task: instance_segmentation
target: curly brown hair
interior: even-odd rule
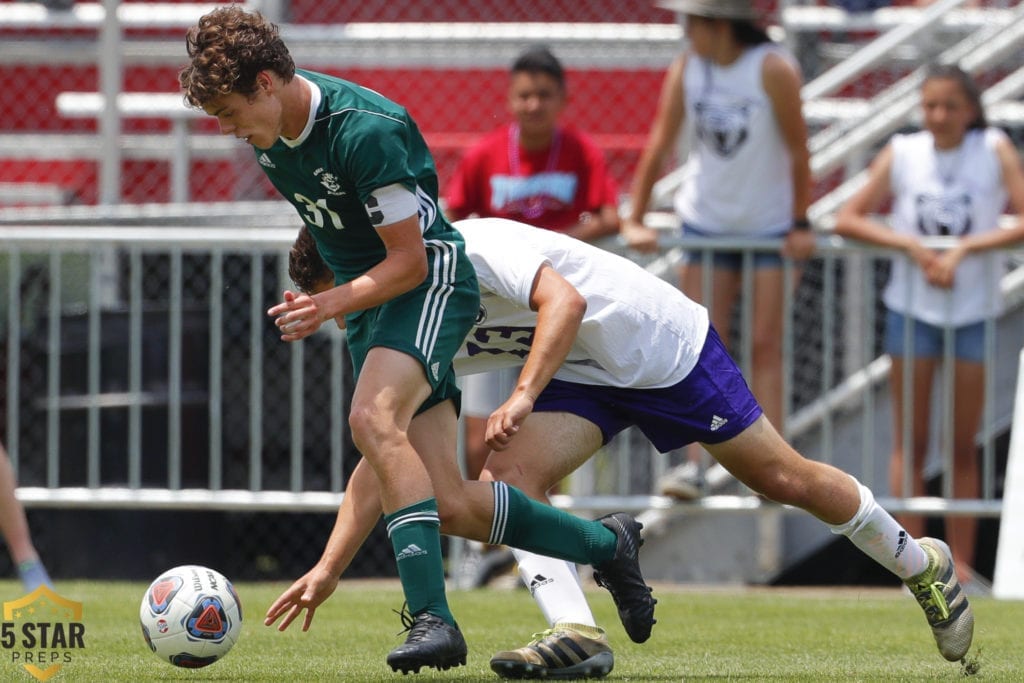
[[[322,258],[319,252],[315,240],[307,227],[303,224],[289,253],[288,273],[298,289],[304,293],[309,294],[315,293],[317,287],[327,281],[334,282],[334,275]]]
[[[280,37],[278,27],[263,17],[259,12],[249,11],[237,6],[229,6],[216,9],[201,17],[197,25],[189,29],[186,35],[186,47],[191,63],[180,71],[179,80],[186,102],[193,107],[200,108],[217,98],[233,92],[248,96],[257,92],[256,77],[259,72],[265,70],[273,71],[287,83],[295,75],[295,66],[288,49]]]

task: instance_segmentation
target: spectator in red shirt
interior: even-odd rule
[[[561,232],[590,242],[618,231],[617,184],[608,172],[603,153],[585,134],[559,121],[568,97],[564,70],[557,58],[546,48],[538,47],[526,51],[516,59],[510,71],[508,102],[514,120],[485,135],[462,159],[446,192],[446,214],[452,221],[472,216],[506,218]]]

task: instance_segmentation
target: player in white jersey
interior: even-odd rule
[[[893,138],[872,163],[866,183],[837,214],[836,233],[903,250],[906,256],[892,259],[892,275],[884,293],[886,317],[885,350],[893,360],[890,378],[895,436],[903,434],[904,419],[910,422],[912,441],[907,454],[901,437],[894,438],[889,480],[895,495],[923,496],[926,490],[924,471],[928,450],[932,385],[944,355],[943,341],[947,327],[953,334],[953,394],[957,397],[953,417],[952,491],[955,498],[977,499],[982,493],[975,441],[984,405],[985,366],[984,355],[985,320],[998,316],[1003,305],[999,282],[1006,271],[1002,248],[1024,239],[1024,177],[1020,156],[1005,133],[986,124],[979,88],[967,74],[954,65],[931,66],[921,88],[921,106],[925,130]],[[977,540],[977,519],[966,515],[946,518],[946,532],[963,586],[983,592],[985,587],[972,570]],[[892,197],[891,225],[881,224],[871,216]],[[953,246],[940,252],[924,246],[924,238],[947,237]],[[1000,217],[1009,201],[1016,213],[1016,224],[1001,230]],[[904,368],[911,370],[912,406],[904,406]],[[926,520],[918,515],[905,519],[908,530],[924,530]],[[904,329],[912,340],[911,348],[904,348]]]
[[[625,427],[636,425],[663,452],[699,441],[737,478],[769,499],[806,509],[907,583],[922,604],[942,654],[953,661],[964,657],[971,643],[974,616],[958,587],[946,546],[931,539],[913,540],[875,501],[869,489],[833,466],[803,458],[772,428],[709,322],[706,310],[669,285],[626,259],[566,236],[501,219],[476,219],[457,222],[481,288],[481,312],[454,364],[460,374],[526,362],[513,393],[489,418],[486,439],[493,449],[483,476],[511,483],[538,500]],[[490,664],[499,675],[522,678],[604,674],[612,663],[605,635],[596,626],[571,567],[547,557],[516,551],[523,577],[554,579],[532,590],[552,628],[525,647],[496,654]],[[266,624],[283,617],[282,630],[305,609],[304,629],[309,627],[314,609],[336,589],[338,578],[313,569],[289,588],[268,610]],[[350,558],[376,518],[371,492],[353,490],[351,483],[345,497],[357,496],[363,513],[339,516],[325,555]],[[291,253],[290,272],[300,290],[316,293],[332,286],[314,248],[301,235]],[[441,506],[443,532],[460,536],[473,529],[456,515],[476,515],[465,508],[448,515]]]

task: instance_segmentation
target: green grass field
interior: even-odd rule
[[[615,668],[607,680],[624,681],[736,680],[809,681],[950,680],[962,677],[960,664],[945,662],[936,650],[922,614],[911,598],[894,589],[698,589],[656,586],[658,623],[648,644],[631,644],[618,622],[609,596],[599,588],[588,592],[598,620],[607,628],[616,654]],[[138,624],[138,606],[145,587],[142,583],[67,581],[56,586],[63,597],[83,603],[84,645],[51,681],[124,681],[403,681],[383,661],[389,650],[401,642],[399,620],[391,610],[401,607],[401,592],[394,582],[343,582],[332,598],[318,611],[311,631],[303,634],[295,625],[284,634],[261,624],[264,611],[286,584],[238,584],[245,620],[240,641],[225,659],[201,670],[180,670],[157,660],[145,647]],[[487,665],[493,651],[525,645],[531,633],[545,626],[526,590],[451,592],[450,600],[470,646],[468,665],[442,673],[426,669],[403,680],[498,681]],[[1024,681],[1023,603],[978,599],[973,602],[977,621],[973,653],[980,665],[977,681]],[[5,650],[0,681],[35,681]],[[20,587],[13,581],[0,581],[0,593],[5,601],[20,597]]]

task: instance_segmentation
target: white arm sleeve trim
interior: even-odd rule
[[[415,194],[399,184],[393,184],[376,189],[372,192],[365,207],[372,224],[378,228],[392,224],[418,214],[419,205]]]

